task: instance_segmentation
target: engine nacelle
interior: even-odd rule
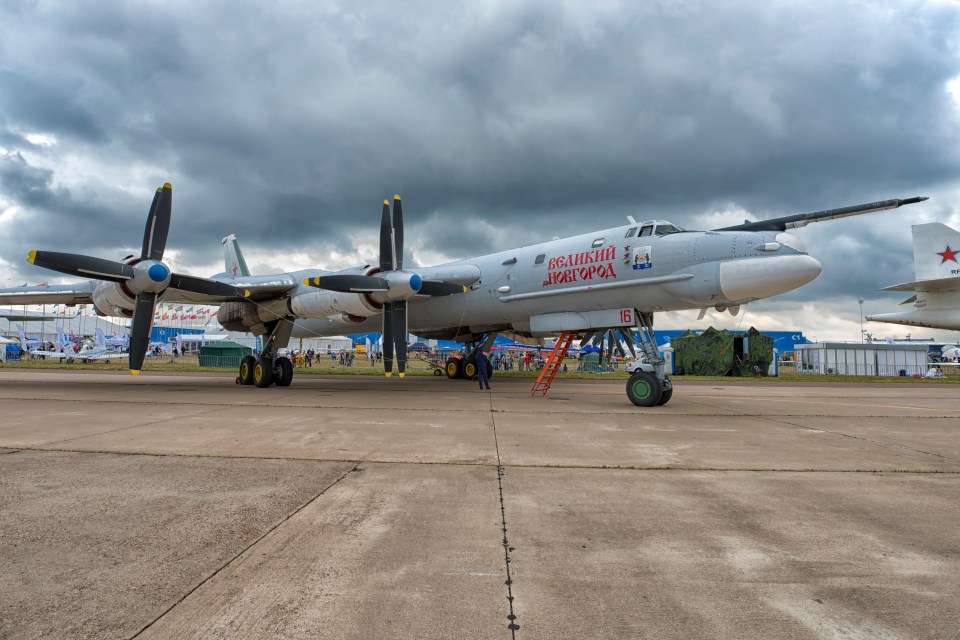
[[[102,316],[113,316],[132,317],[135,306],[135,298],[124,291],[121,284],[110,282],[100,282],[96,287],[91,295],[93,303],[98,314]]]
[[[218,321],[226,330],[241,332],[250,332],[256,335],[265,335],[268,331],[265,323],[277,320],[289,316],[291,312],[287,299],[283,298],[265,303],[257,304],[251,301],[231,302],[226,302],[220,305],[218,312]]]
[[[327,317],[342,314],[364,318],[379,313],[380,308],[370,300],[367,294],[337,292],[320,289],[313,290],[294,296],[291,300],[290,306],[294,314],[300,317]]]

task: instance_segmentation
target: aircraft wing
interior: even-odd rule
[[[0,288],[0,304],[5,305],[87,304],[93,303],[92,296],[97,281],[84,281],[75,284],[40,286],[31,286]],[[40,318],[23,318],[23,320],[35,320]]]
[[[882,288],[880,291],[941,291],[960,290],[960,277],[947,277],[945,278],[939,278],[922,280],[894,285]]]
[[[232,283],[245,298],[255,301],[269,300],[290,292],[296,289],[299,285],[299,281],[289,274],[280,274],[268,276],[249,276],[238,279]]]
[[[928,197],[913,197],[904,199],[894,199],[815,212],[795,215],[755,222],[746,221],[742,224],[713,230],[715,231],[785,231],[789,229],[803,227],[810,223],[836,219],[897,208],[901,206],[926,201]]]

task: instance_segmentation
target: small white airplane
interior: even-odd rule
[[[940,223],[929,223],[912,226],[915,273],[915,281],[886,287],[881,291],[906,291],[914,294],[899,304],[913,304],[913,310],[903,312],[871,315],[865,317],[869,321],[954,330],[960,330],[960,232]]]
[[[320,336],[383,331],[384,372],[390,377],[395,359],[399,376],[405,375],[408,330],[427,338],[455,339],[470,345],[467,357],[448,359],[445,369],[449,378],[471,377],[476,369],[475,354],[488,348],[499,331],[540,338],[574,331],[584,344],[604,339],[623,355],[623,343],[634,353],[633,329],[640,335],[639,346],[646,360],[627,382],[627,396],[637,406],[664,405],[672,396],[672,386],[653,337],[654,312],[687,309],[727,311],[736,316],[743,304],[792,290],[814,280],[822,270],[819,262],[808,254],[802,239],[787,230],[821,221],[886,210],[927,200],[923,197],[890,200],[742,224],[709,231],[688,231],[662,220],[636,222],[566,238],[429,267],[403,266],[403,212],[399,196],[382,204],[379,262],[332,272],[313,269],[259,276],[249,275],[233,237],[224,238],[227,272],[206,279],[172,272],[162,261],[171,217],[172,188],[169,183],[158,189],[149,213],[140,256],[121,262],[68,253],[30,251],[30,264],[93,280],[70,285],[0,289],[0,304],[92,303],[100,314],[133,317],[129,356],[131,373],[141,373],[157,301],[220,304],[218,320],[226,329],[253,333],[264,338],[261,354],[245,358],[240,365],[241,382],[259,387],[287,386],[293,381],[293,364],[278,352],[295,336]]]
[[[53,349],[34,349],[27,352],[32,356],[46,358],[72,358],[75,352],[71,341],[61,325],[56,326],[56,338],[52,343]],[[18,329],[20,333],[21,345],[27,345],[26,340],[22,325],[18,325]]]

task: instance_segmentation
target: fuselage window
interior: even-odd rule
[[[672,224],[661,224],[663,223],[657,225],[656,232],[656,236],[661,236],[679,232],[680,230]]]
[[[641,229],[639,237],[644,237],[651,236],[653,231],[653,225],[644,225]]]
[[[544,263],[546,255],[545,253],[536,256],[535,261],[535,265],[540,265]]]
[[[635,227],[629,229],[626,233],[625,237],[628,238],[634,237],[635,233],[636,235],[637,228]]]
[[[605,241],[605,238],[598,238],[593,241],[592,246],[590,247],[594,249],[602,247]]]

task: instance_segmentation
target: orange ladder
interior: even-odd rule
[[[531,397],[539,392],[543,395],[547,393],[554,379],[562,366],[564,360],[575,336],[577,335],[577,331],[564,331],[558,339],[535,383],[531,391]]]

